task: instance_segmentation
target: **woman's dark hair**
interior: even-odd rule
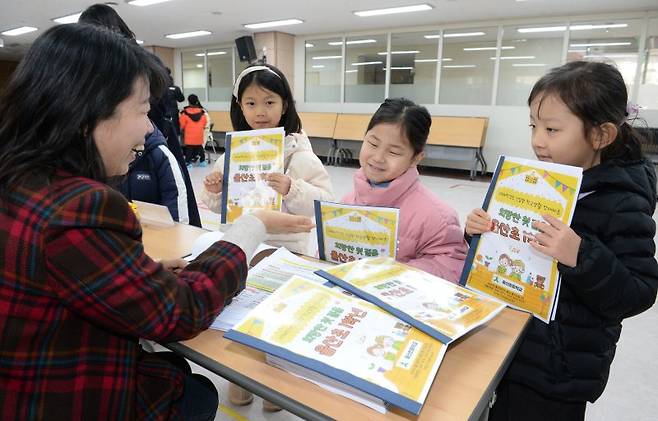
[[[188,99],[188,103],[192,106],[196,107],[203,108],[197,95],[193,94],[190,94],[187,99]]]
[[[50,179],[57,170],[106,182],[107,176],[93,137],[94,130],[100,122],[111,117],[119,104],[131,95],[136,81],[143,79],[149,86],[151,92],[159,94],[166,88],[166,71],[147,51],[122,36],[103,28],[89,25],[73,24],[55,26],[38,37],[15,71],[0,98],[0,195],[5,197],[15,186],[24,182],[29,175],[42,175]]]
[[[379,107],[372,117],[365,132],[370,130],[377,125],[383,123],[396,124],[400,124],[402,130],[411,144],[415,156],[424,150],[432,123],[430,114],[426,108],[416,104],[412,101],[405,98],[388,98]]]
[[[574,61],[556,68],[552,69],[535,84],[528,98],[529,107],[537,97],[540,101],[539,109],[544,98],[553,94],[562,101],[577,118],[583,122],[585,138],[589,140],[593,130],[605,123],[612,123],[618,127],[618,133],[616,139],[601,150],[601,163],[612,159],[631,160],[642,159],[643,136],[627,122],[627,103],[628,99],[627,90],[620,72],[614,67],[608,64],[597,62]]]
[[[128,39],[135,40],[135,35],[115,10],[107,4],[94,4],[83,11],[78,20],[78,23],[87,24],[98,26],[102,26],[119,33]]]
[[[295,133],[300,133],[302,128],[302,124],[295,108],[295,103],[290,86],[284,74],[277,68],[271,65],[263,64],[276,73],[276,75],[269,71],[265,70],[260,70],[249,73],[241,79],[238,89],[238,98],[232,96],[230,112],[231,120],[234,130],[239,131],[252,129],[245,119],[241,108],[239,102],[246,88],[253,83],[277,94],[282,98],[283,102],[284,112],[277,126],[283,126],[286,134]]]

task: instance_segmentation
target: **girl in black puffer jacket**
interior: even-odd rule
[[[555,320],[548,325],[533,317],[517,354],[497,390],[497,401],[490,414],[489,420],[584,420],[586,401],[594,402],[604,390],[624,318],[639,314],[654,305],[658,285],[658,264],[655,258],[655,224],[652,218],[656,202],[656,177],[653,165],[642,157],[640,136],[627,121],[627,91],[621,74],[611,65],[591,62],[572,62],[552,70],[537,82],[528,99],[532,132],[532,145],[538,159],[584,168],[583,180],[571,227],[549,216],[534,225],[539,232],[531,246],[557,260],[562,282]],[[480,234],[490,228],[490,217],[481,209],[476,209],[467,217],[466,230],[468,235]]]

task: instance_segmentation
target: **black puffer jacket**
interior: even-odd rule
[[[645,311],[654,304],[658,286],[658,265],[654,256],[655,223],[652,217],[656,203],[656,176],[652,163],[645,161],[629,162],[606,162],[584,172],[580,199],[577,203],[571,228],[582,238],[576,266],[572,269],[559,264],[562,282],[556,319],[548,325],[537,319],[533,319],[518,352],[506,374],[506,379],[526,385],[551,398],[573,401],[595,401],[602,393],[608,380],[609,370],[621,331],[622,320]]]

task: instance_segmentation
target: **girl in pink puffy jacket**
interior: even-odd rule
[[[386,99],[370,120],[359,155],[360,168],[354,176],[354,191],[342,198],[342,203],[350,204],[395,207],[400,209],[397,260],[428,272],[455,283],[459,280],[468,248],[455,210],[440,199],[420,182],[417,166],[424,156],[424,151],[432,119],[427,109],[403,98]]]

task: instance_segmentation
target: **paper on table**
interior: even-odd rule
[[[262,260],[248,271],[246,287],[220,314],[210,327],[214,329],[225,331],[231,328],[274,291],[295,274],[310,277],[308,278],[322,284],[326,280],[312,272],[321,269],[326,269],[333,265],[323,262],[310,260],[299,257],[284,248],[280,248],[271,255]]]
[[[222,331],[226,331],[230,329],[249,313],[249,311],[257,306],[261,302],[271,294],[248,285],[247,285],[244,290],[231,301],[230,305],[226,306],[210,327],[210,328]]]
[[[136,205],[140,223],[144,225],[150,225],[158,227],[169,227],[174,225],[175,223],[167,207],[162,205],[140,201],[132,200],[133,204]]]
[[[333,266],[332,264],[316,260],[310,260],[295,255],[286,249],[282,247],[255,266],[250,269],[247,280],[247,284],[266,291],[272,292],[288,280],[292,275],[298,275],[322,284],[327,281],[325,279],[315,274],[314,271],[327,269]]]
[[[208,232],[203,234],[196,239],[192,247],[192,250],[190,256],[186,257],[186,260],[190,261],[196,258],[213,244],[223,238],[224,233],[219,231],[214,231],[212,232]],[[255,252],[254,251],[254,256],[260,252],[264,250],[271,249],[275,248],[275,247],[262,243],[258,245],[258,246]]]

